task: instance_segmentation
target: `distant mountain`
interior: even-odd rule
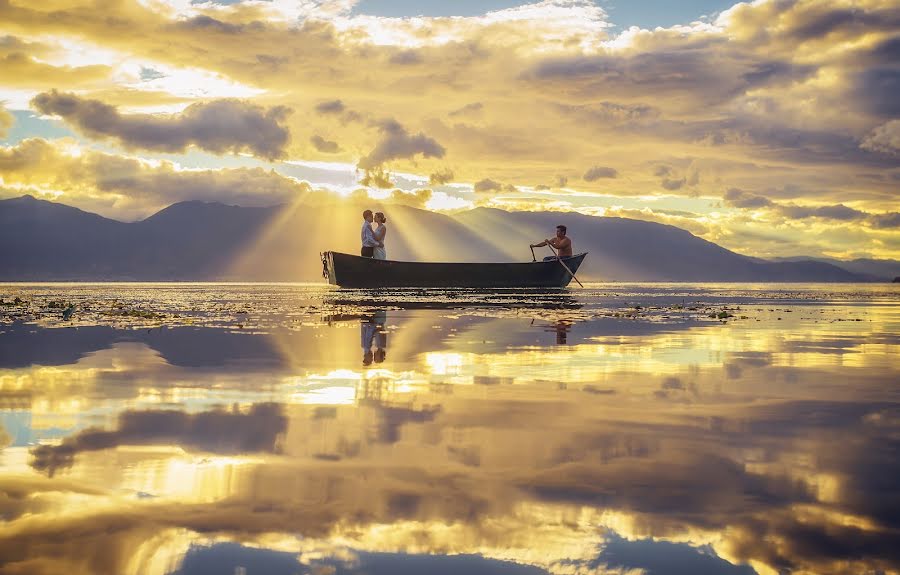
[[[205,202],[178,202],[140,222],[123,223],[60,204],[24,197],[0,201],[0,280],[193,280],[314,281],[321,278],[320,251],[331,250],[358,253],[362,204],[348,201],[326,206],[308,202],[269,208],[245,208]],[[386,209],[389,229],[386,245],[391,259],[443,261],[527,261],[532,257],[528,245],[553,234],[558,222],[567,225],[577,251],[591,252],[578,275],[584,280],[627,281],[865,281],[866,277],[829,263],[808,260],[769,262],[740,255],[674,227],[643,221],[551,212],[511,212],[481,208],[452,216],[393,204]],[[536,256],[550,255],[548,248],[540,248]]]
[[[744,256],[697,237],[680,228],[651,222],[609,217],[594,217],[576,213],[532,212],[509,212],[493,209],[480,208],[457,215],[457,219],[481,234],[503,240],[509,246],[525,245],[552,235],[557,224],[566,225],[576,252],[587,251],[591,254],[583,267],[591,276],[610,281],[811,281],[833,282],[864,281],[862,277],[830,264],[811,261],[785,262],[767,262]]]
[[[829,258],[803,257],[792,257],[790,258],[773,258],[772,261],[787,262],[806,261],[815,261],[827,263],[838,266],[853,273],[868,277],[871,281],[890,281],[894,278],[900,276],[900,261],[887,259],[871,259],[863,258],[846,261]]]

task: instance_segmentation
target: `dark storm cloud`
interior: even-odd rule
[[[446,151],[437,141],[421,132],[412,136],[398,121],[392,119],[388,119],[375,123],[381,134],[381,139],[372,151],[366,156],[359,160],[358,167],[365,170],[369,170],[392,160],[401,159],[410,159],[420,154],[426,158],[442,158]]]
[[[584,173],[583,178],[586,181],[591,182],[603,178],[618,178],[618,171],[615,169],[610,167],[594,166],[589,169]]]
[[[311,142],[318,151],[325,153],[337,153],[342,151],[340,147],[336,142],[324,139],[324,138],[318,135],[313,135],[310,139]]]
[[[181,114],[165,117],[143,114],[121,114],[115,107],[96,100],[82,98],[74,94],[60,93],[55,90],[37,95],[31,103],[41,113],[60,116],[90,137],[113,137],[126,146],[164,152],[182,152],[192,145],[214,153],[240,152],[248,151],[257,156],[271,160],[283,157],[290,138],[289,129],[282,124],[291,112],[289,108],[278,106],[266,109],[248,102],[234,99],[224,99],[190,105]]]

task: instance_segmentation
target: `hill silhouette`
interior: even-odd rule
[[[327,205],[312,203],[258,209],[195,201],[176,203],[139,222],[124,223],[61,204],[25,196],[0,202],[0,279],[8,281],[67,280],[164,280],[315,281],[321,278],[320,252],[328,250],[358,253],[362,203],[350,199]],[[495,209],[479,208],[452,216],[401,205],[390,205],[384,210],[388,217],[389,234],[386,242],[390,259],[417,261],[530,261],[529,245],[553,234],[556,224],[567,224],[577,252],[591,252],[578,276],[585,280],[625,281],[865,281],[871,277],[856,274],[828,262],[807,260],[770,262],[738,254],[675,227],[644,221],[553,212],[507,212]],[[537,257],[551,253],[542,248]]]

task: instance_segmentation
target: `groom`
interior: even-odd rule
[[[374,232],[371,226],[373,219],[373,212],[367,209],[363,213],[364,222],[361,229],[361,239],[362,245],[361,252],[361,256],[364,257],[372,258],[374,254],[374,248],[380,244],[375,237]]]

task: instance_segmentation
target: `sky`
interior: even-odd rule
[[[30,194],[128,222],[143,218],[174,202],[195,199],[250,206],[298,203],[313,194],[367,194],[378,208],[399,202],[448,213],[479,207],[540,211],[568,211],[645,220],[676,226],[737,252],[756,257],[821,256],[848,259],[863,257],[900,259],[900,3],[896,0],[758,0],[744,4],[712,0],[585,0],[416,2],[411,0],[112,0],[0,0],[0,199]]]

